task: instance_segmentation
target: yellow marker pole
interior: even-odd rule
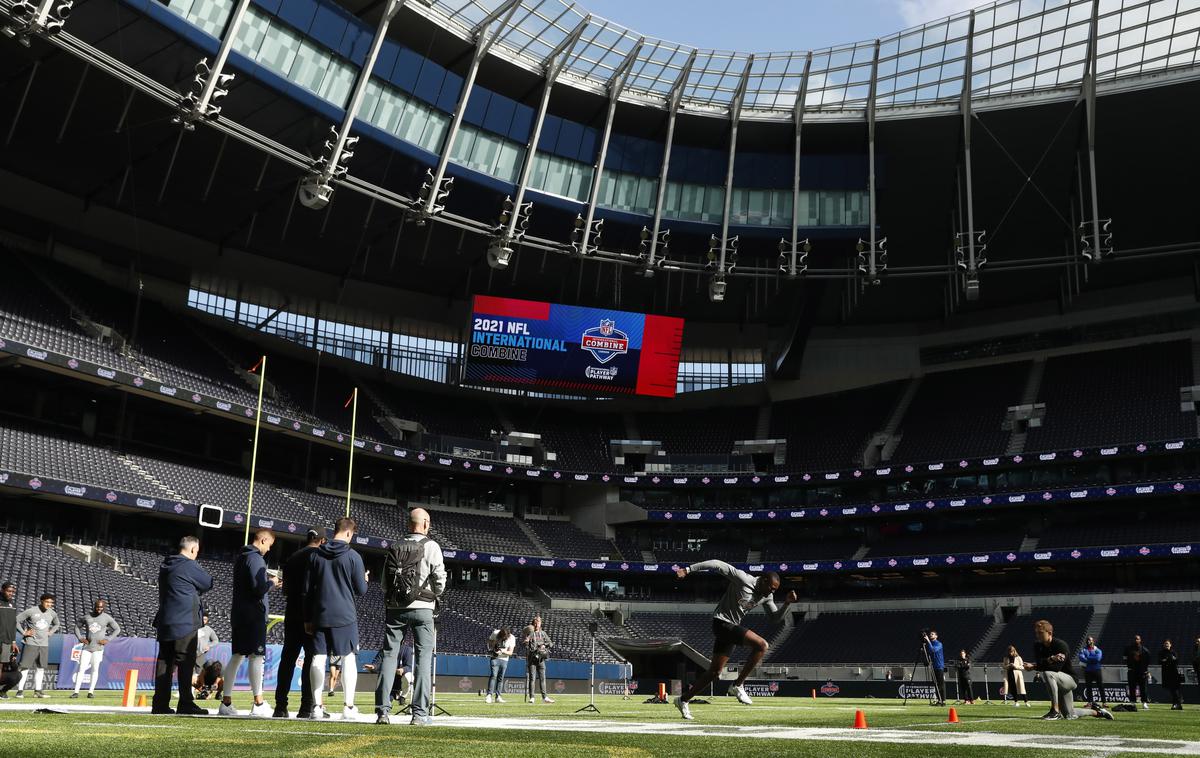
[[[353,392],[352,399],[353,406],[352,415],[352,426],[350,440],[350,448],[348,474],[346,501],[346,517],[350,517],[351,494],[353,479],[353,466],[355,447],[356,429],[358,388],[356,387]]]
[[[246,516],[245,533],[245,544],[249,544],[249,539],[256,473],[256,465],[259,440],[267,358],[263,355],[259,364],[260,372],[260,379],[252,454],[252,459]]]

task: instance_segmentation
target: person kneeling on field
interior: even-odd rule
[[[713,655],[709,669],[701,675],[685,693],[673,701],[683,718],[691,720],[689,701],[718,677],[736,646],[743,645],[751,648],[751,655],[728,692],[744,704],[750,705],[751,701],[744,688],[744,683],[766,653],[769,645],[760,635],[740,625],[746,613],[762,604],[774,624],[781,623],[790,604],[798,600],[795,591],[789,592],[783,605],[777,607],[773,595],[780,587],[780,576],[773,571],[757,578],[720,560],[709,560],[676,570],[677,578],[682,579],[693,573],[713,572],[727,578],[728,583],[726,591],[714,612],[712,624],[715,638]]]
[[[1025,669],[1040,671],[1050,693],[1051,709],[1042,720],[1072,720],[1078,718],[1073,701],[1073,695],[1078,683],[1073,670],[1071,651],[1067,643],[1053,637],[1053,626],[1048,620],[1038,620],[1034,626],[1035,637],[1034,656],[1036,662],[1023,664]],[[1094,704],[1086,707],[1095,717],[1113,720],[1111,712]]]

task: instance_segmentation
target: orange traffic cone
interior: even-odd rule
[[[957,713],[955,708],[951,707],[949,710],[948,721],[947,723],[959,723],[960,721]]]
[[[855,719],[853,727],[855,729],[866,729],[868,728],[864,712],[861,710],[856,710]]]
[[[814,687],[811,692],[812,694],[812,699],[817,699],[817,691]]]
[[[137,699],[137,707],[147,707],[147,698],[145,694],[140,694]]]

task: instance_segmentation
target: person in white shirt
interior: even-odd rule
[[[505,676],[509,661],[515,649],[516,639],[506,625],[492,632],[487,642],[490,658],[490,671],[485,702],[489,704],[493,702],[504,703],[502,693]]]

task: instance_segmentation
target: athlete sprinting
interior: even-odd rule
[[[714,649],[710,666],[674,704],[685,719],[692,720],[688,702],[699,692],[717,678],[726,665],[734,648],[743,644],[751,649],[751,654],[730,691],[743,704],[750,705],[752,701],[746,693],[743,684],[760,662],[768,649],[768,643],[758,634],[740,625],[742,620],[753,608],[762,605],[773,623],[781,623],[789,605],[797,600],[795,591],[789,592],[782,606],[777,606],[773,595],[780,587],[780,576],[772,571],[757,578],[721,560],[709,560],[676,570],[677,577],[682,579],[693,573],[717,572],[728,580],[728,586],[713,615]]]

